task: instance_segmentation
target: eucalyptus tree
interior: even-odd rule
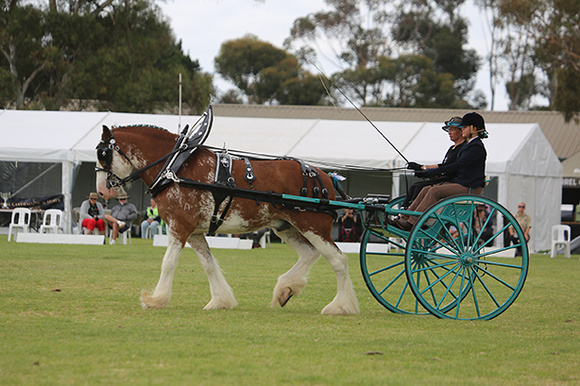
[[[183,73],[184,104],[193,112],[200,112],[205,108],[213,91],[211,76],[201,72],[198,62],[183,54],[180,42],[176,42],[170,27],[153,0],[56,0],[42,1],[4,0],[0,9],[0,50],[5,58],[0,63],[0,79],[12,81],[0,84],[0,100],[3,106],[12,106],[18,108],[82,109],[86,108],[138,112],[150,112],[166,109],[176,105],[178,100],[178,74]]]
[[[467,42],[467,22],[459,15],[458,8],[464,0],[391,1],[387,0],[326,0],[329,9],[309,14],[295,20],[286,46],[299,52],[308,52],[311,57],[324,45],[329,46],[335,53],[335,65],[341,69],[331,78],[361,105],[383,105],[429,107],[446,107],[457,105],[467,105],[466,99],[474,87],[474,79],[480,61],[474,50],[468,50],[464,47]],[[399,67],[402,71],[399,75],[382,67],[387,63],[390,69]],[[453,87],[454,98],[448,98],[450,80]],[[436,94],[419,96],[428,93],[429,89]],[[410,67],[418,72],[407,71]],[[482,104],[479,100],[477,108]]]
[[[510,109],[543,108],[532,103],[534,96],[542,96],[548,99],[550,109],[562,111],[568,119],[580,111],[580,103],[578,98],[580,79],[580,2],[576,0],[477,0],[476,4],[488,15],[491,34],[491,53],[488,58],[491,70],[490,81],[494,88],[503,80],[510,100]]]
[[[302,68],[297,58],[287,52],[259,39],[252,35],[247,35],[241,38],[224,42],[215,60],[217,72],[226,79],[231,81],[248,99],[248,103],[270,103],[306,105],[322,103],[325,94],[324,88],[318,79]]]

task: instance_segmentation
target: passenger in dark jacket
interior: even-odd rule
[[[428,165],[421,165],[411,161],[406,168],[418,171],[425,169],[432,169],[451,164],[455,162],[460,151],[465,141],[461,133],[461,117],[452,117],[451,119],[445,122],[445,126],[442,127],[443,130],[449,133],[450,140],[454,143],[448,150],[443,160],[440,164]],[[455,177],[457,173],[443,173],[432,178],[414,183],[407,192],[405,200],[401,205],[401,208],[408,208],[413,201],[424,187],[442,183],[450,180]]]
[[[457,159],[454,163],[436,168],[416,172],[416,176],[431,177],[443,173],[458,173],[455,177],[448,182],[423,188],[417,197],[407,210],[423,212],[443,198],[459,194],[481,194],[485,180],[485,165],[487,154],[481,138],[488,138],[483,117],[477,113],[473,112],[464,115],[462,119],[462,135],[466,141],[459,153]],[[417,220],[416,216],[401,216],[394,219],[388,219],[389,223],[404,230],[410,230]]]

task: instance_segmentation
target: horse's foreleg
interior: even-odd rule
[[[308,283],[306,277],[311,267],[317,260],[320,254],[304,236],[303,236],[294,228],[290,228],[280,232],[273,230],[282,240],[293,248],[299,254],[299,260],[289,271],[279,277],[277,284],[274,289],[272,304],[272,308],[278,304],[283,307],[293,295],[299,295]]]
[[[205,238],[203,235],[191,235],[188,240],[189,243],[195,251],[202,266],[208,278],[210,286],[211,300],[204,308],[204,310],[217,309],[231,309],[235,307],[237,303],[232,290],[225,278],[216,260],[212,254]]]
[[[163,259],[161,275],[158,283],[152,295],[149,295],[148,291],[144,290],[141,293],[141,301],[143,308],[163,308],[167,306],[171,298],[172,284],[175,271],[178,264],[179,258],[184,246],[184,242],[181,242],[169,232],[168,237],[168,246]]]
[[[332,240],[327,240],[320,236],[312,232],[305,232],[304,235],[322,254],[328,261],[336,274],[337,280],[337,293],[333,301],[324,308],[321,312],[323,314],[358,314],[360,311],[359,306],[348,271],[348,258],[336,245]]]

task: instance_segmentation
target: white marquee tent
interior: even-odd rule
[[[306,159],[313,163],[317,161],[380,168],[393,168],[405,166],[405,161],[368,122],[312,119],[288,119],[223,117],[215,117],[213,128],[206,144],[218,147]],[[197,116],[184,116],[98,112],[61,112],[0,110],[0,161],[43,162],[62,162],[62,192],[65,196],[65,212],[70,213],[74,170],[81,162],[95,162],[95,147],[100,138],[102,125],[115,126],[131,124],[146,124],[160,126],[177,133],[179,125],[192,124],[197,120]],[[498,178],[498,201],[513,212],[519,202],[524,201],[533,220],[531,251],[550,249],[550,227],[560,221],[562,166],[540,128],[537,124],[488,124],[490,138],[484,141],[488,152],[487,175]],[[423,163],[437,163],[451,143],[441,128],[441,123],[419,122],[385,122],[373,122],[383,134],[408,160]]]

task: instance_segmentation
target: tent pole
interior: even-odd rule
[[[72,233],[72,184],[73,172],[74,166],[72,161],[64,161],[62,164],[62,190],[64,197],[64,206],[63,217],[64,223],[63,227],[64,233],[68,234]]]

